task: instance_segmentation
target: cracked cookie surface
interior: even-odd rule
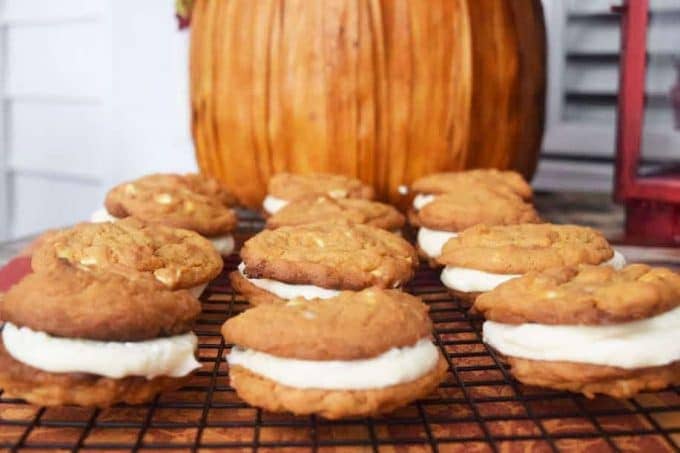
[[[525,223],[537,223],[541,221],[533,206],[512,193],[502,192],[484,185],[472,185],[463,190],[438,195],[429,203],[417,211],[412,211],[410,216],[414,224],[436,230],[457,232],[479,224],[494,225],[509,225]]]
[[[107,210],[111,215],[121,218],[131,216],[149,222],[175,227],[188,229],[210,237],[223,235],[233,231],[237,221],[234,211],[228,207],[235,202],[234,197],[219,185],[218,181],[196,174],[181,175],[167,174],[154,174],[121,184],[110,190],[106,197],[105,204]]]
[[[223,265],[222,259],[210,241],[191,231],[147,223],[133,218],[127,218],[119,221],[103,223],[84,223],[58,232],[36,248],[32,258],[32,268],[37,271],[53,266],[61,259],[84,266],[100,270],[112,266],[124,266],[131,270],[153,274],[161,282],[172,289],[195,287],[208,282],[219,274]]]
[[[392,233],[372,226],[352,224],[344,221],[333,223],[318,223],[263,231],[246,241],[241,250],[246,276],[254,278],[268,278],[287,283],[308,284],[333,289],[361,289],[371,286],[377,286],[385,288],[398,287],[411,279],[418,263],[417,255],[413,247],[404,239]]]
[[[360,199],[345,198],[336,199],[326,195],[309,196],[298,199],[288,204],[267,218],[267,228],[301,225],[323,221],[336,221],[345,220],[353,223],[369,225],[388,230],[399,230],[404,224],[404,216],[394,207],[383,203]]]
[[[170,291],[150,275],[130,272],[125,267],[109,267],[103,271],[93,271],[81,268],[63,260],[48,268],[28,275],[6,293],[0,311],[0,318],[20,327],[25,326],[35,331],[45,332],[56,337],[77,338],[104,341],[140,341],[181,334],[189,331],[201,310],[200,302],[187,291]]]
[[[516,195],[525,200],[530,200],[533,195],[531,187],[528,183],[519,173],[512,171],[502,171],[495,169],[475,169],[471,170],[456,172],[448,172],[431,174],[418,179],[411,185],[412,191],[427,194],[438,194],[450,192],[459,192],[462,190],[469,190],[468,186],[472,184],[484,185],[506,193],[510,193]]]
[[[649,318],[680,306],[680,276],[667,268],[655,268],[641,264],[632,264],[618,271],[609,266],[598,266],[586,265],[549,269],[542,272],[533,272],[507,282],[493,290],[478,297],[473,308],[489,320],[507,324],[534,323],[556,325],[602,325],[629,322]]]
[[[445,244],[441,256],[436,259],[441,265],[466,268],[501,274],[523,274],[533,271],[540,271],[551,267],[570,266],[581,264],[600,264],[607,261],[613,257],[614,251],[602,234],[592,228],[574,225],[534,224],[495,226],[479,225],[465,230]]]
[[[432,328],[427,306],[416,297],[398,290],[383,290],[376,287],[357,292],[346,291],[331,299],[294,299],[285,303],[259,305],[228,320],[222,327],[222,333],[227,342],[280,357],[314,360],[349,360],[375,357],[394,347],[411,346],[421,339],[429,336]]]
[[[314,173],[306,174],[278,173],[269,180],[268,187],[268,194],[277,198],[285,200],[293,200],[304,196],[311,195],[328,194],[335,198],[349,198],[374,199],[374,192],[373,188],[357,179],[337,174]]]

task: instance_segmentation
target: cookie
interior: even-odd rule
[[[200,303],[186,290],[171,291],[149,275],[111,267],[104,270],[92,270],[60,259],[54,266],[27,276],[6,294],[1,309],[1,316],[5,320],[0,348],[0,386],[8,396],[19,397],[35,404],[52,405],[74,404],[107,407],[120,402],[135,403],[147,402],[160,392],[180,387],[192,371],[200,367],[195,358],[198,338],[190,331],[201,310]]]
[[[58,337],[79,338],[106,341],[139,341],[162,336],[171,336],[189,331],[201,309],[199,301],[187,291],[170,291],[150,275],[139,273],[130,273],[124,268],[108,267],[105,272],[84,270],[60,259],[54,266],[28,275],[8,291],[0,308],[0,315],[5,321]]]
[[[243,265],[239,271],[252,284],[268,291],[281,299],[290,299],[298,296],[308,298],[336,296],[339,290],[358,290],[372,286],[384,288],[397,288],[412,279],[417,262],[417,256],[412,246],[399,236],[375,227],[339,221],[332,223],[318,223],[263,231],[245,242],[241,250]]]
[[[419,252],[425,259],[435,259],[441,255],[443,246],[450,238],[455,237],[457,233],[470,227],[482,224],[491,226],[496,225],[510,225],[528,223],[540,223],[540,218],[533,206],[512,193],[499,191],[485,185],[479,185],[472,183],[457,191],[434,196],[431,201],[416,211],[412,209],[409,214],[411,223],[420,227],[417,237]]]
[[[158,393],[175,391],[188,383],[189,377],[171,377],[161,376],[150,379],[140,376],[135,376],[117,379],[86,373],[50,373],[17,361],[8,353],[0,341],[0,386],[5,395],[22,399],[38,406],[58,406],[73,405],[91,407],[108,407],[119,403],[132,404],[141,404],[151,401]]]
[[[676,386],[680,384],[680,361],[676,361],[668,365],[662,366],[638,368],[630,370],[618,367],[603,366],[566,362],[548,362],[509,357],[507,361],[511,368],[511,372],[517,380],[528,385],[544,387],[584,394],[587,398],[593,398],[598,394],[608,395],[615,398],[628,399],[641,392],[661,390],[669,386]]]
[[[441,275],[442,282],[450,289],[465,293],[486,292],[509,280],[533,271],[540,271],[554,267],[588,264],[598,265],[605,264],[620,268],[626,263],[623,256],[615,252],[601,233],[591,228],[573,225],[535,224],[523,224],[519,225],[497,226],[479,225],[465,230],[455,237],[447,241],[437,262],[445,267]]]
[[[525,200],[530,200],[533,196],[533,192],[531,187],[528,183],[519,173],[507,170],[503,171],[495,169],[475,169],[471,170],[456,172],[448,172],[431,174],[418,179],[411,184],[411,191],[421,194],[437,194],[457,192],[471,184],[481,184],[504,192],[513,194]]]
[[[635,264],[619,270],[608,267],[588,265],[548,269],[542,272],[533,272],[503,284],[494,290],[477,298],[473,309],[488,318],[483,326],[484,340],[508,362],[512,374],[523,383],[582,393],[589,397],[602,393],[619,398],[628,398],[641,391],[659,389],[680,383],[680,345],[677,340],[677,330],[680,326],[680,276],[667,269]]]
[[[186,175],[154,174],[121,184],[110,190],[106,197],[105,206],[109,214],[116,218],[134,217],[144,221],[174,227],[188,229],[210,238],[228,235],[235,228],[237,219],[233,210],[227,205],[235,199],[215,181],[199,175]]]
[[[85,223],[59,232],[35,250],[32,259],[33,270],[39,271],[54,266],[61,258],[93,269],[105,269],[112,266],[122,266],[134,271],[148,273],[171,289],[186,289],[199,287],[206,284],[220,273],[224,263],[219,254],[208,240],[191,231],[147,223],[133,218],[127,218],[119,221],[108,223]]]
[[[680,306],[680,276],[667,268],[655,268],[641,264],[633,264],[619,270],[609,266],[598,266],[586,265],[554,268],[539,272],[531,272],[520,278],[514,279],[479,297],[474,306],[475,310],[488,319],[504,323],[517,324],[521,323],[599,325],[630,322],[655,316]]]
[[[268,194],[263,203],[263,208],[266,214],[273,214],[291,201],[302,197],[314,195],[328,195],[334,198],[344,198],[373,199],[375,195],[373,188],[357,179],[335,174],[318,173],[302,174],[280,173],[273,176],[268,182]]]
[[[339,199],[333,198],[327,195],[315,195],[297,199],[267,218],[266,227],[272,229],[284,226],[293,226],[319,222],[345,220],[353,223],[369,225],[395,232],[400,230],[403,226],[405,221],[404,216],[394,207],[386,204],[362,199],[343,198]]]
[[[294,299],[286,303],[260,305],[229,320],[222,326],[222,333],[228,343],[235,345],[227,357],[232,385],[239,396],[252,405],[276,412],[287,411],[300,415],[317,414],[327,418],[336,418],[383,413],[404,405],[431,392],[444,378],[448,366],[441,353],[430,341],[431,323],[427,314],[428,308],[418,298],[399,291],[371,288],[356,292],[345,291],[335,298],[310,300]]]

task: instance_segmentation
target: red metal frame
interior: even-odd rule
[[[621,28],[622,39],[621,44],[620,86],[618,104],[616,161],[615,176],[615,199],[626,204],[626,232],[629,239],[649,242],[659,242],[680,243],[680,174],[669,174],[654,176],[640,176],[638,173],[644,121],[644,105],[646,57],[649,5],[649,0],[626,0],[623,5],[614,9],[622,15]]]

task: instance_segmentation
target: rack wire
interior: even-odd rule
[[[203,310],[195,329],[199,339],[199,359],[203,366],[185,388],[160,395],[149,404],[96,409],[70,407],[48,408],[32,406],[0,394],[0,451],[202,451],[308,451],[331,452],[360,451],[400,452],[501,451],[680,451],[680,387],[639,395],[631,400],[617,400],[605,397],[589,399],[573,394],[525,386],[513,380],[496,355],[481,340],[481,320],[470,315],[466,307],[450,296],[440,284],[437,272],[422,266],[406,290],[421,297],[429,305],[434,327],[434,338],[450,365],[447,379],[433,395],[386,416],[330,421],[313,416],[307,417],[268,413],[251,407],[239,400],[229,383],[228,368],[224,358],[231,345],[225,344],[219,330],[224,320],[248,308],[243,298],[233,292],[226,276],[239,265],[237,256],[226,259],[224,273],[209,286],[202,296]],[[262,220],[247,215],[241,223],[237,236],[238,244],[262,228]]]

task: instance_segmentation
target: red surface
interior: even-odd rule
[[[622,57],[617,126],[617,137],[615,191],[616,200],[626,204],[626,234],[632,238],[640,237],[646,240],[664,241],[670,243],[680,243],[678,228],[680,221],[680,173],[661,176],[642,176],[638,174],[644,119],[644,97],[649,4],[648,0],[625,1],[624,6],[615,10],[622,14]]]
[[[680,243],[680,204],[662,202],[647,200],[628,200],[626,203],[626,231],[628,236],[628,242],[645,242],[650,238],[668,238],[676,243]]]
[[[0,292],[5,292],[13,285],[23,278],[23,277],[32,272],[31,267],[31,258],[26,256],[21,256],[11,259],[5,266],[0,269]]]

